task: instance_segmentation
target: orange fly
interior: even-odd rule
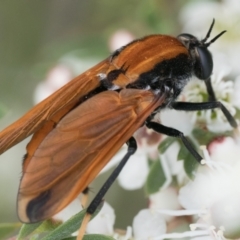
[[[232,127],[237,128],[237,123],[225,107],[216,100],[211,84],[210,77],[213,67],[212,57],[208,49],[209,45],[221,36],[225,30],[211,40],[207,42],[214,24],[214,20],[205,38],[201,41],[189,34],[180,34],[177,38],[164,35],[152,35],[134,41],[116,51],[108,58],[74,79],[59,90],[33,108],[21,118],[0,133],[0,154],[27,137],[33,134],[32,138],[27,147],[27,152],[23,162],[23,173],[18,194],[18,215],[21,221],[27,223],[33,223],[50,218],[65,207],[82,192],[83,192],[124,143],[128,143],[128,151],[120,164],[109,178],[88,208],[87,213],[92,214],[101,201],[105,193],[117,176],[126,162],[135,151],[137,147],[133,135],[136,130],[144,124],[158,132],[181,139],[186,147],[199,163],[202,158],[192,146],[180,131],[162,125],[153,121],[154,115],[163,108],[168,107],[178,110],[192,111],[217,108],[221,109]],[[202,103],[175,102],[175,100],[190,79],[193,74],[205,82],[209,95],[209,101]]]

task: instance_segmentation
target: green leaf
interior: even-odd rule
[[[236,113],[234,117],[236,119],[240,119],[240,109],[236,108],[234,109],[236,109]]]
[[[86,234],[85,236],[84,234],[83,240],[114,240],[114,238],[109,236],[106,236],[98,234]]]
[[[28,236],[34,232],[42,223],[43,222],[39,222],[37,223],[27,224],[23,224],[20,230],[17,240],[23,240]]]
[[[37,228],[37,232],[45,232],[52,231],[62,224],[62,222],[61,221],[57,221],[50,219],[49,220],[43,221],[41,225]]]
[[[159,152],[163,154],[168,148],[170,145],[174,143],[175,140],[176,142],[176,138],[170,137],[168,137],[164,139],[161,143],[158,148]]]
[[[3,240],[8,238],[9,237],[14,235],[21,226],[23,224],[19,223],[1,223],[0,226],[0,240]]]
[[[184,168],[187,175],[190,179],[194,179],[195,175],[194,173],[196,172],[197,168],[200,164],[197,161],[191,154],[188,150],[188,153],[185,155],[184,160]]]
[[[55,229],[42,239],[43,240],[60,240],[65,238],[71,236],[71,234],[78,230],[79,230],[81,224],[84,217],[86,213],[86,209],[83,210],[72,217],[67,221]],[[101,209],[103,205],[103,201],[101,205],[100,205],[92,216],[91,219],[95,217]]]
[[[98,234],[86,234],[85,236],[84,234],[83,240],[116,240],[112,237]],[[75,240],[78,238],[74,237],[71,237],[67,238],[62,239],[64,240]]]
[[[184,168],[187,175],[190,179],[193,179],[195,175],[196,170],[199,165],[198,161],[197,161],[189,151],[183,144],[179,139],[180,149],[177,158],[179,160],[183,160],[184,162]],[[195,149],[196,149],[196,147],[194,143],[192,142],[190,138],[187,138],[188,140]]]
[[[36,233],[40,233],[53,231],[54,229],[60,225],[60,223],[52,220],[46,220],[46,221],[35,223],[27,224],[23,224],[18,236],[18,240],[23,240],[28,236],[31,234]]]
[[[159,190],[163,185],[166,181],[165,173],[161,163],[161,161],[162,160],[158,159],[151,165],[150,169],[145,185],[145,191],[147,195],[149,195],[158,192]]]
[[[189,154],[189,152],[187,148],[182,144],[179,146],[181,146],[177,156],[177,160],[184,160]]]
[[[209,144],[212,140],[218,137],[227,136],[231,136],[231,131],[229,131],[222,133],[215,133],[211,132],[208,130],[198,128],[194,128],[196,129],[193,129],[192,133],[195,139],[198,141],[199,145],[205,145]]]
[[[77,240],[77,237],[67,237],[69,238],[65,238],[62,240]]]

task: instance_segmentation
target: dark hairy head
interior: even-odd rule
[[[186,33],[181,34],[177,37],[180,42],[188,49],[191,57],[194,62],[194,72],[197,77],[202,80],[207,80],[210,76],[212,74],[213,66],[213,61],[212,56],[208,49],[208,47],[227,31],[224,31],[221,32],[216,36],[208,42],[207,41],[210,36],[212,30],[215,22],[214,18],[213,21],[207,33],[205,38],[201,40],[199,40],[194,36],[190,34],[186,34]]]

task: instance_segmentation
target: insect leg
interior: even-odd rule
[[[200,164],[202,159],[203,159],[198,153],[192,145],[184,135],[183,133],[173,128],[168,127],[163,125],[156,122],[147,122],[146,125],[148,128],[152,129],[157,132],[160,133],[164,134],[168,136],[180,138],[182,141],[184,145],[193,156]]]
[[[208,97],[208,101],[213,102],[211,101],[216,101],[216,99],[214,91],[212,87],[211,78],[208,78],[208,79],[204,81],[206,86],[207,91],[209,96]]]
[[[130,157],[134,154],[137,149],[137,145],[136,140],[132,137],[127,141],[128,148],[127,152],[119,164],[106,181],[97,194],[90,204],[87,209],[87,213],[92,214],[94,213],[96,209],[99,205],[101,203],[102,199],[115,180]]]
[[[237,128],[237,123],[233,116],[231,114],[221,102],[215,101],[211,101],[213,102],[192,103],[188,102],[175,102],[171,104],[171,107],[176,110],[192,111],[205,110],[211,109],[220,108],[225,116],[229,123],[233,128]]]
[[[86,214],[84,218],[79,232],[78,239],[82,239],[81,238],[85,232],[86,226],[91,216],[96,210],[97,208],[100,204],[104,196],[113,183],[116,179],[126,163],[127,163],[128,159],[135,153],[137,149],[137,145],[136,140],[132,137],[127,141],[128,148],[127,152],[119,164],[111,174],[106,181],[97,194],[88,207],[86,211]]]

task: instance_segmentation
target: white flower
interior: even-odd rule
[[[118,240],[126,240],[130,239],[143,240],[160,235],[164,234],[166,231],[166,224],[164,219],[162,215],[157,212],[152,210],[146,209],[141,210],[134,218],[132,227],[129,226],[125,232],[124,231],[114,230],[115,216],[113,209],[108,203],[104,202],[104,206],[95,218],[88,223],[87,230],[87,234],[101,234],[111,236]]]
[[[149,208],[153,210],[170,209],[175,210],[180,209],[180,205],[178,201],[177,194],[178,196],[177,191],[176,189],[172,187],[169,187],[167,188],[149,196],[150,202]],[[169,221],[173,219],[173,217],[168,215],[164,215],[163,217],[164,217],[166,221]]]
[[[92,234],[92,233],[99,234],[109,235],[113,235],[114,231],[113,227],[115,222],[115,216],[114,209],[106,202],[104,202],[104,204],[102,208],[96,217],[89,222],[87,226],[87,233]]]
[[[159,113],[159,117],[162,125],[163,124],[165,126],[171,127],[183,132],[186,136],[190,135],[192,131],[194,126],[194,122],[190,118],[188,113],[184,111],[178,111],[171,109],[164,109]],[[189,100],[185,100],[183,101],[187,101]]]
[[[68,220],[74,215],[81,211],[82,209],[81,202],[79,198],[77,198],[74,200],[66,207],[61,211],[55,215],[54,215],[53,219],[58,220],[64,222]]]
[[[238,158],[240,156],[240,152],[239,143],[235,141],[236,140],[230,137],[224,137],[220,138],[220,137],[216,139],[208,145],[208,150],[211,156],[211,158],[213,161],[226,163],[231,166],[232,165],[238,164],[239,161]]]
[[[146,180],[149,169],[148,165],[147,150],[146,148],[138,148],[134,155],[132,155],[126,164],[121,172],[118,177],[118,181],[120,185],[120,186],[127,190],[133,190],[141,188],[144,184]],[[101,172],[102,173],[109,169],[111,167],[116,165],[123,157],[126,153],[128,148],[124,147],[120,149],[120,150],[105,167]]]
[[[205,149],[204,151],[204,156],[206,160],[206,166],[202,168],[198,171],[194,180],[180,189],[179,196],[179,201],[184,208],[188,210],[199,209],[199,213],[205,210],[205,213],[199,215],[200,222],[205,224],[208,227],[213,226],[221,230],[226,237],[231,237],[240,236],[239,230],[240,224],[240,210],[239,206],[240,198],[240,190],[239,186],[240,176],[240,160],[239,162],[240,150],[239,146],[232,138],[223,138],[222,140],[211,143],[209,147],[212,158],[211,160]]]
[[[232,99],[231,100],[234,106],[236,106],[239,110],[240,108],[240,93],[239,95],[240,91],[240,76],[238,76],[235,81],[234,84],[234,91],[232,95],[231,96]]]
[[[111,51],[114,51],[119,48],[127,44],[135,39],[135,38],[132,33],[124,29],[119,29],[110,37],[109,42],[109,47]]]
[[[160,155],[161,159],[165,159],[166,162],[168,166],[169,172],[170,170],[170,175],[175,176],[176,176],[177,180],[179,185],[183,184],[184,180],[187,178],[185,173],[183,163],[184,163],[183,159],[179,159],[178,161],[178,154],[180,149],[180,145],[176,142],[175,142],[170,146],[168,147],[166,151],[162,154]]]
[[[142,209],[134,218],[133,223],[133,227],[134,239],[139,240],[143,240],[150,239],[157,236],[164,234],[166,231],[166,224],[164,219],[162,215],[156,212],[148,209]]]
[[[54,92],[67,83],[73,78],[73,76],[70,70],[70,69],[63,65],[58,65],[56,66],[50,70],[45,80],[37,85],[34,95],[34,102],[37,103],[41,102],[43,100],[49,96]]]
[[[141,188],[144,184],[146,180],[148,173],[148,161],[146,153],[143,151],[141,151],[141,147],[129,160],[119,175],[118,179],[120,186],[127,190],[133,190]]]
[[[229,74],[230,70],[228,66],[222,65],[220,71],[214,71],[211,77],[211,80],[217,101],[220,101],[229,111],[233,116],[236,114],[236,108],[234,107],[240,108],[240,104],[236,105],[238,102],[237,93],[238,89],[234,87],[234,82],[230,80],[226,80],[228,74]],[[214,111],[212,110],[197,111],[189,112],[192,122],[205,122],[209,130],[213,132],[221,132],[231,130],[232,128],[228,122],[222,111],[219,109],[214,109]],[[182,93],[179,98],[180,101],[183,100],[187,102],[204,102],[208,101],[208,96],[205,85],[204,81],[199,80],[193,77],[187,85]],[[220,63],[216,66],[220,69]]]
[[[50,70],[47,75],[45,80],[44,80],[38,84],[35,90],[34,97],[34,103],[38,103],[46,98],[73,79],[76,76],[80,74],[98,62],[97,60],[91,59],[89,60],[85,59],[81,59],[75,56],[77,54],[75,53],[69,53],[64,56],[60,59],[59,60],[57,65],[51,69]]]

